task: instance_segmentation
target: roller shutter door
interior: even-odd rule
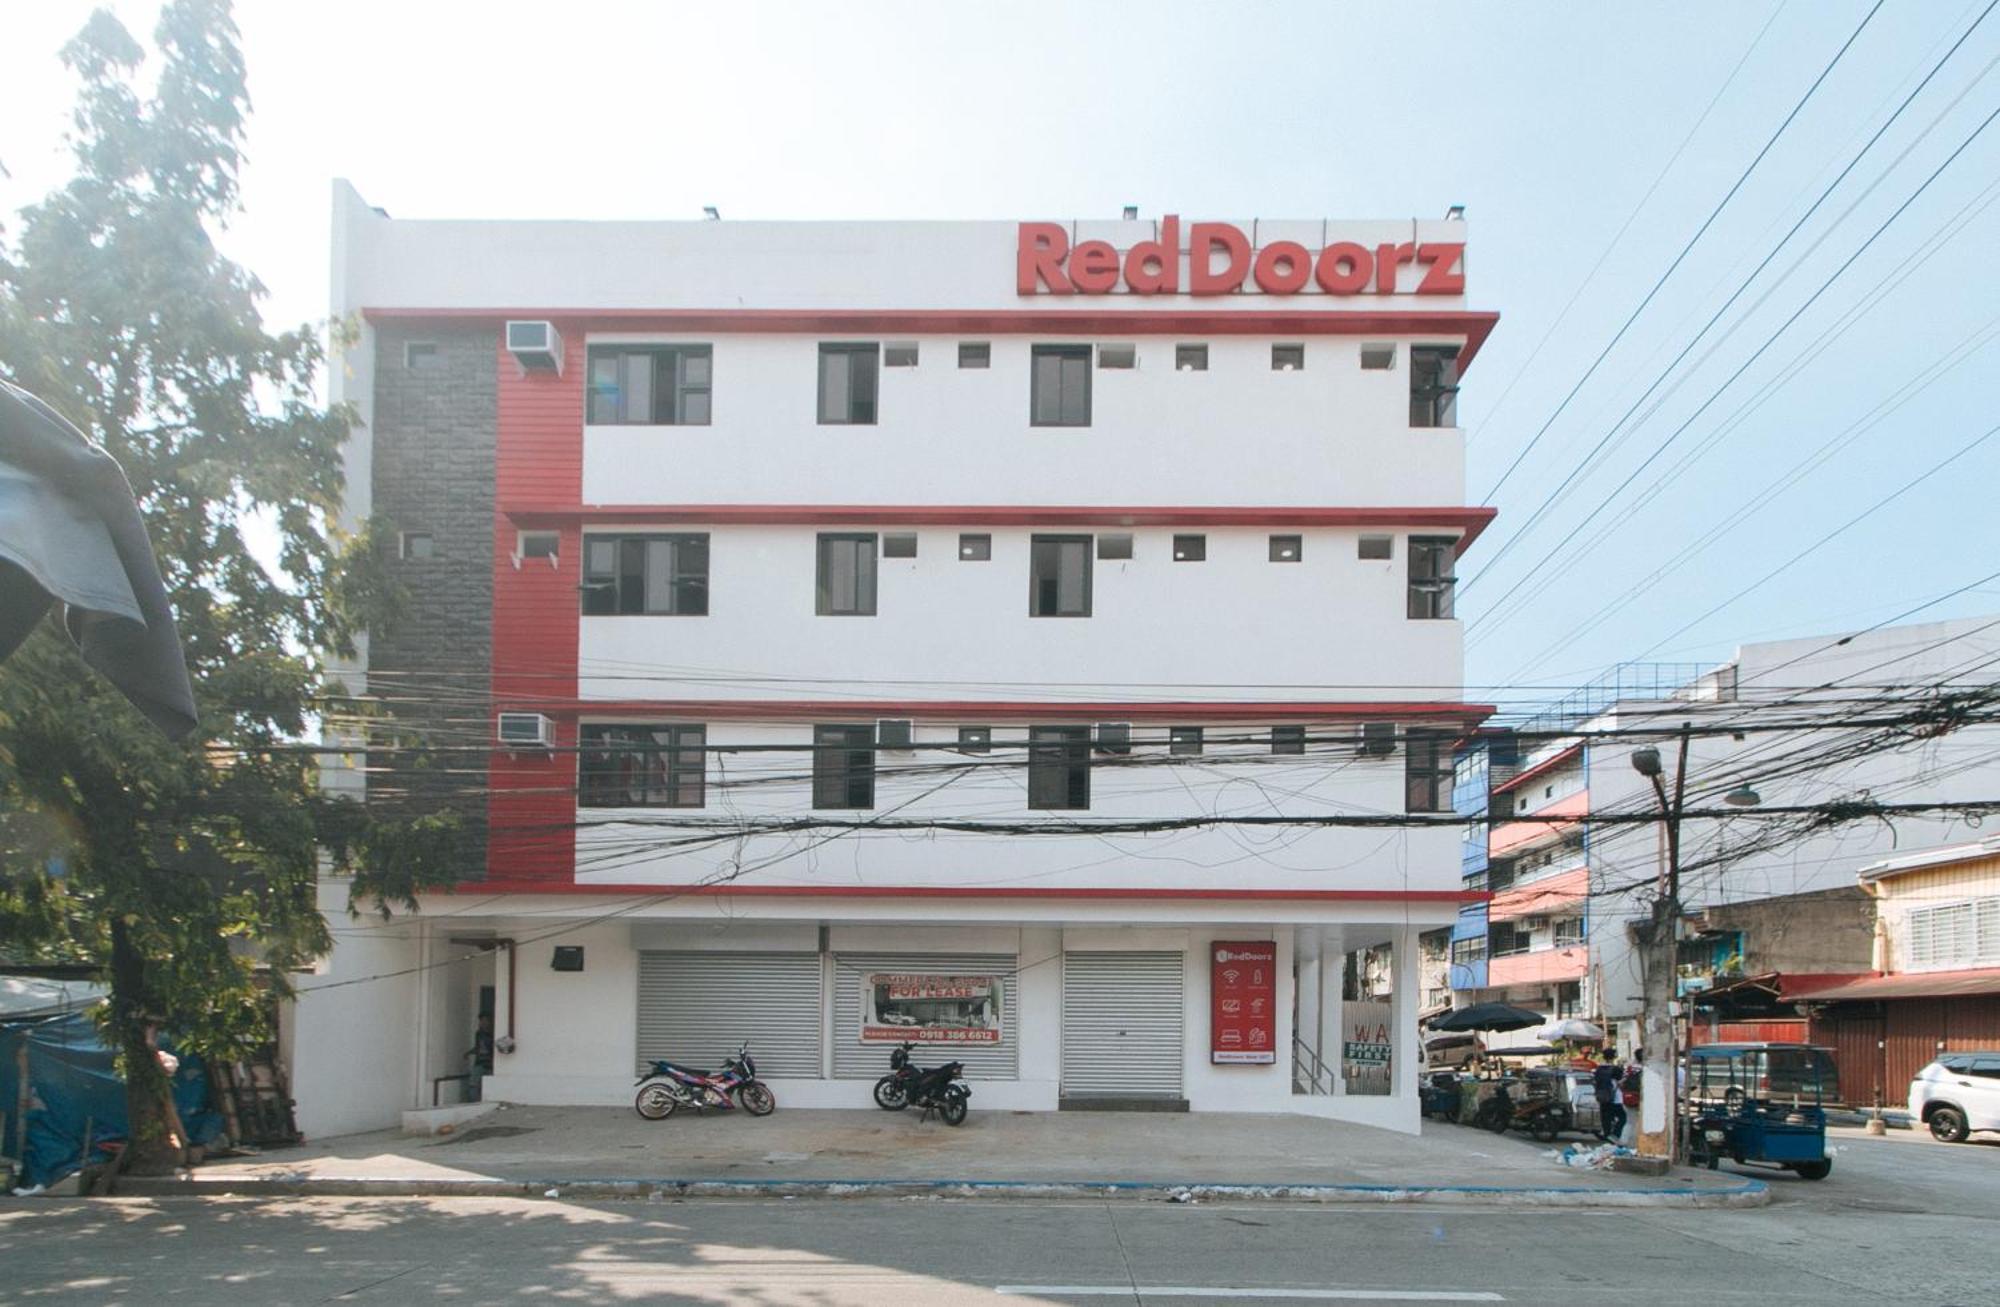
[[[822,1074],[821,958],[818,953],[641,951],[639,955],[638,1043],[639,1071],[660,1057],[713,1071],[746,1040],[761,1078],[819,1078]]]
[[[1062,1094],[1077,1097],[1097,1095],[1178,1097],[1182,1094],[1184,1053],[1183,954],[1179,952],[1065,952],[1063,961]]]
[[[964,1062],[968,1080],[1013,1080],[1018,1078],[1017,955],[841,954],[835,956],[834,1076],[840,1078],[873,1080],[887,1073],[892,1044],[861,1044],[862,988],[868,975],[879,972],[920,972],[947,975],[996,975],[1002,977],[1001,1039],[998,1045],[918,1045],[912,1059],[923,1067],[953,1060]]]

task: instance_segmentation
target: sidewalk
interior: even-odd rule
[[[568,1198],[739,1195],[884,1195],[1174,1198],[1182,1190],[1197,1196],[1351,1202],[1503,1203],[1581,1206],[1721,1206],[1762,1204],[1770,1195],[1761,1181],[1683,1169],[1658,1178],[1566,1168],[1552,1159],[1550,1146],[1461,1126],[1427,1123],[1419,1138],[1299,1116],[1235,1114],[983,1113],[975,1107],[965,1126],[954,1129],[915,1113],[784,1110],[761,1120],[734,1113],[644,1122],[628,1109],[505,1106],[440,1138],[379,1131],[252,1157],[214,1161],[179,1179],[125,1180],[121,1193],[558,1194]]]

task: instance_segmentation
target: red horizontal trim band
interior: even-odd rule
[[[1467,506],[1173,506],[1117,507],[1112,506],[707,504],[574,506],[529,504],[505,507],[502,513],[520,527],[545,527],[576,523],[671,523],[749,525],[1151,526],[1366,527],[1430,526],[1461,529],[1459,552],[1463,553],[1495,517],[1495,508]]]
[[[453,892],[484,895],[503,893],[544,894],[578,893],[686,897],[772,897],[1085,900],[1307,902],[1483,902],[1491,897],[1486,892],[1457,890],[1327,890],[1126,889],[1111,887],[1033,888],[1028,887],[823,885],[819,886],[708,884],[665,885],[556,883],[484,880],[459,883]]]
[[[1492,705],[1433,701],[1275,701],[1269,702],[1147,701],[1133,702],[633,699],[616,700],[542,699],[523,697],[506,704],[506,710],[535,711],[561,718],[631,714],[709,719],[840,720],[891,717],[925,721],[1074,719],[1078,720],[1217,721],[1296,722],[1331,719],[1434,719],[1468,722],[1484,719],[1496,710]]]
[[[510,319],[561,319],[587,330],[772,333],[836,333],[1116,335],[1305,335],[1464,336],[1459,366],[1462,375],[1497,323],[1497,312],[1461,310],[1333,310],[1255,309],[1232,311],[1175,307],[1158,309],[1055,308],[962,310],[700,309],[619,309],[580,307],[478,307],[434,308],[400,306],[363,309],[368,321],[477,321],[498,323]]]

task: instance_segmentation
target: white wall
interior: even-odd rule
[[[402,1111],[419,1105],[414,1092],[419,1033],[412,1019],[419,1002],[420,925],[403,916],[385,924],[373,918],[351,919],[346,915],[347,891],[345,883],[323,882],[319,907],[328,917],[336,945],[315,974],[296,977],[298,995],[291,1009],[291,1080],[299,1128],[309,1140],[393,1126]]]

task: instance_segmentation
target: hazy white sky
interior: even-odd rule
[[[729,218],[1113,216],[1127,202],[1149,215],[1400,217],[1468,206],[1471,303],[1503,314],[1462,395],[1474,499],[1492,488],[1869,9],[1872,0],[1739,0],[1651,5],[1326,3],[964,4],[652,4],[581,0],[239,0],[254,105],[243,214],[226,242],[267,283],[275,322],[324,314],[329,179],[343,175],[396,217],[692,218],[713,203]],[[1500,522],[1461,565],[1474,685],[1577,682],[1620,658],[1721,658],[1740,641],[1849,628],[1892,616],[2000,568],[1992,489],[2000,467],[2000,435],[1685,633],[1682,627],[1993,427],[2000,330],[2000,124],[1986,131],[1705,411],[1688,419],[2000,104],[2000,13],[1985,20],[1745,295],[1611,443],[1609,457],[1502,557],[1549,490],[1599,441],[1988,3],[1889,0],[1630,333],[1499,493]],[[61,141],[72,85],[55,54],[91,8],[74,0],[7,4],[0,92],[0,211],[12,212],[66,175]],[[1670,436],[1672,441],[1576,543],[1495,612],[1495,603]],[[1759,493],[1871,414],[1880,419],[1765,503]],[[1915,620],[2000,610],[1997,581],[1925,610]],[[119,0],[110,7],[145,34],[158,0]],[[1729,522],[1713,542],[1649,584],[1689,544]],[[1740,61],[1742,66],[1664,178],[1661,174]],[[1643,505],[1633,499],[1676,466],[1681,470]]]

